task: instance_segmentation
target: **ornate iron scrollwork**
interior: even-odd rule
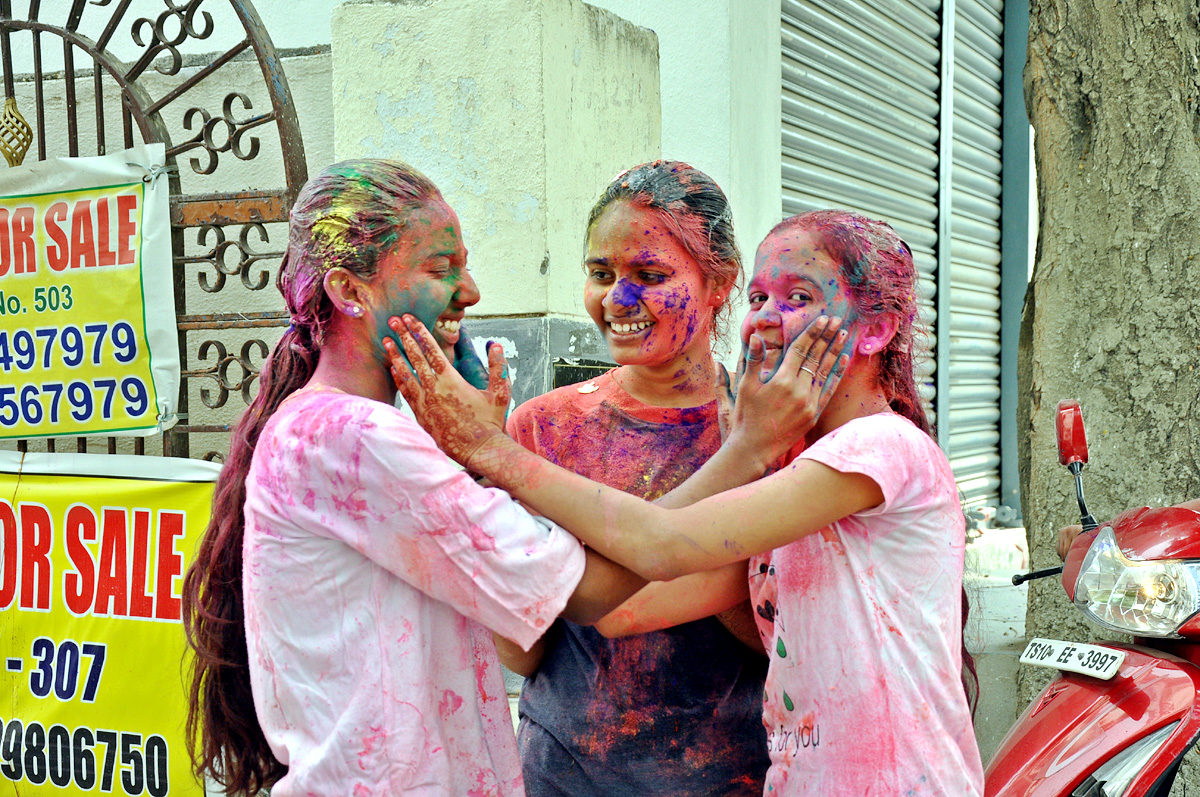
[[[170,52],[171,62],[167,67],[157,66],[155,70],[164,75],[176,75],[182,66],[182,56],[178,47],[189,38],[202,39],[208,38],[214,31],[213,19],[207,11],[200,12],[205,27],[200,31],[195,28],[194,22],[202,0],[191,0],[187,3],[178,5],[170,0],[162,0],[167,7],[153,22],[148,18],[139,18],[132,24],[131,35],[137,46],[147,47],[137,65],[143,68],[162,51]],[[152,36],[144,42],[141,31],[147,27],[151,28]],[[168,31],[168,23],[173,21],[179,26],[173,36]]]
[[[264,244],[269,243],[269,237],[264,224],[253,222],[242,226],[237,241],[227,240],[224,227],[213,225],[203,225],[197,229],[197,244],[207,247],[210,233],[215,237],[215,242],[204,256],[185,258],[189,262],[202,262],[212,266],[217,274],[211,283],[208,274],[202,271],[198,275],[198,282],[203,291],[216,294],[224,288],[227,276],[240,276],[244,288],[253,291],[263,290],[270,282],[270,269],[264,267],[258,272],[256,281],[251,282],[251,267],[263,260],[282,258],[283,252],[254,252],[248,238],[251,232],[257,233],[259,242]],[[230,266],[228,256],[236,251],[237,261]]]
[[[177,155],[201,147],[208,153],[208,163],[202,166],[199,158],[191,157],[190,162],[194,172],[207,175],[213,173],[218,165],[219,153],[230,152],[241,161],[255,158],[259,151],[259,141],[255,136],[248,139],[248,151],[242,149],[242,138],[248,130],[274,120],[274,115],[270,113],[242,119],[237,118],[232,107],[234,99],[240,100],[244,110],[250,110],[252,105],[248,97],[240,92],[232,92],[224,98],[221,117],[214,117],[205,109],[194,107],[188,109],[184,114],[183,123],[185,129],[192,130],[197,115],[201,120],[200,129],[194,137],[173,148],[170,153]],[[224,126],[224,141],[220,143],[216,140],[217,129]]]
[[[210,351],[216,350],[216,363],[208,368],[188,371],[183,375],[193,378],[208,378],[217,382],[217,396],[213,400],[212,391],[202,386],[200,392],[201,401],[210,409],[216,409],[224,406],[231,391],[240,391],[243,399],[248,405],[252,398],[250,390],[261,369],[251,362],[252,349],[258,349],[258,360],[263,360],[269,355],[269,348],[263,340],[253,339],[244,342],[238,355],[229,354],[223,342],[218,340],[206,340],[200,344],[197,354],[199,360],[204,361],[208,360]],[[230,379],[229,370],[235,363],[241,368],[241,374],[235,382]]]

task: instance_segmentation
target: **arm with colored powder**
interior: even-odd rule
[[[766,458],[796,454],[792,441],[801,440],[816,422],[837,385],[846,364],[840,353],[846,336],[839,331],[840,319],[816,320],[794,344],[805,353],[805,362],[815,364],[817,379],[792,381],[793,395],[779,395],[760,389],[764,381],[756,372],[763,351],[753,344],[739,362],[738,383],[748,385],[738,402],[730,389],[731,381],[724,367],[718,367],[718,397],[721,417],[728,419],[724,436],[735,442],[721,448],[699,473],[655,503],[667,507],[681,507],[765,475],[757,469]],[[756,652],[763,652],[748,594],[748,561],[741,560],[725,566],[663,582],[652,582],[595,625],[598,631],[610,638],[658,630],[715,615],[731,634]],[[792,425],[782,430],[773,420],[773,409],[789,408],[785,418]],[[739,445],[766,455],[748,457]],[[743,428],[748,434],[734,434]],[[752,374],[746,383],[747,370]]]
[[[682,575],[729,564],[792,542],[843,517],[882,503],[882,492],[876,481],[862,474],[843,473],[811,460],[799,460],[765,478],[676,509],[661,507],[566,471],[529,452],[504,434],[501,422],[494,419],[497,396],[471,388],[451,367],[421,322],[408,316],[392,321],[414,370],[410,370],[390,339],[384,343],[393,359],[393,377],[420,421],[447,454],[474,471],[488,477],[518,498],[585,541],[591,548],[650,580],[669,580]],[[763,388],[796,378],[802,358],[799,347],[790,346],[776,375]],[[503,352],[495,346],[489,354],[489,369],[498,376],[504,365]],[[772,463],[774,458],[758,451],[760,474]]]

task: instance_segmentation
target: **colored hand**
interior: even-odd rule
[[[735,380],[731,380],[730,376],[724,364],[714,359],[714,364],[716,372],[716,385],[715,390],[718,409],[717,408],[719,430],[722,442],[729,437],[731,430],[731,419],[736,398],[734,384],[739,383],[745,371],[746,359],[745,346],[742,351],[739,357]]]
[[[450,364],[434,339],[420,321],[408,314],[401,319],[394,317],[387,322],[402,343],[403,354],[390,338],[384,338],[383,345],[389,357],[393,380],[419,422],[430,434],[445,453],[468,468],[470,457],[491,437],[504,434],[503,425],[511,394],[502,347],[497,344],[490,347],[488,354],[488,385],[486,390],[479,390],[471,386]]]
[[[467,382],[477,389],[486,390],[489,382],[489,376],[487,367],[479,358],[465,328],[460,328],[459,338],[454,346],[454,359],[453,366],[464,378]]]
[[[813,321],[789,346],[773,372],[761,368],[765,353],[762,338],[752,335],[739,366],[736,397],[728,417],[729,438],[738,437],[740,443],[770,463],[778,463],[800,442],[816,423],[832,396],[849,362],[849,357],[841,353],[847,339],[847,332],[841,329],[842,318],[821,316]]]

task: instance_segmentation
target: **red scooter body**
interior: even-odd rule
[[[1181,722],[1126,790],[1129,795],[1149,795],[1162,777],[1172,776],[1180,758],[1196,742],[1200,730],[1200,646],[1186,640],[1144,639],[1142,645],[1107,643],[1103,646],[1125,651],[1127,657],[1114,677],[1108,681],[1068,672],[1058,674],[1018,719],[985,770],[985,797],[1042,797],[1071,795],[1097,768],[1134,742],[1172,722]],[[1200,558],[1200,515],[1188,510],[1143,508],[1122,513],[1110,524],[1125,555],[1133,559]],[[1068,595],[1073,598],[1075,579],[1093,536],[1081,534],[1068,555],[1063,580]],[[1182,634],[1196,628],[1197,619],[1180,628]]]
[[[1178,638],[1137,638],[1137,644],[1102,643],[1103,647],[1125,652],[1125,659],[1111,680],[1061,671],[1018,719],[985,769],[985,797],[1093,797],[1102,794],[1094,774],[1133,744],[1174,723],[1179,723],[1157,745],[1122,793],[1122,797],[1166,797],[1182,757],[1200,737],[1200,644],[1189,640],[1200,640],[1200,616],[1194,616],[1177,630]],[[1110,527],[1123,555],[1134,562],[1200,559],[1200,513],[1174,508],[1128,510],[1094,531]],[[1077,476],[1088,457],[1077,403],[1062,402],[1058,424],[1061,460],[1076,475],[1080,506],[1087,526],[1089,520]],[[1075,540],[1063,568],[1063,587],[1074,600],[1077,578],[1096,533],[1083,533]]]

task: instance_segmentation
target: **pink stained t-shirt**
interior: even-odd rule
[[[548,522],[531,516],[504,492],[479,486],[443,454],[419,426],[390,405],[330,390],[303,390],[288,398],[265,426],[248,473],[244,551],[244,607],[254,707],[271,749],[290,771],[272,790],[273,797],[320,796],[522,797],[524,789],[506,694],[491,630],[529,647],[555,619],[582,576],[585,556],[577,540]]]
[[[750,559],[751,595],[771,661],[764,694],[764,720],[771,763],[766,792],[769,796],[814,795],[971,797],[983,793],[983,774],[961,678],[961,591],[964,545],[964,522],[950,465],[934,441],[905,418],[887,412],[850,421],[821,438],[799,456],[843,472],[870,476],[884,493],[884,502],[783,547]]]

